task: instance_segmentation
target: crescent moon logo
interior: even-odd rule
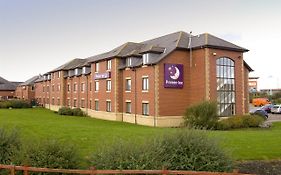
[[[170,78],[174,79],[172,80],[177,80],[179,78],[180,74],[180,73],[179,69],[175,66],[175,74],[174,75],[170,75]]]

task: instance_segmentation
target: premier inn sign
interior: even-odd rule
[[[183,80],[183,65],[181,64],[170,64],[166,63],[165,65],[164,63],[164,87],[167,88],[183,88],[184,83]]]
[[[111,78],[111,72],[105,72],[103,73],[95,73],[94,76],[95,81],[96,80],[100,79],[104,79]]]

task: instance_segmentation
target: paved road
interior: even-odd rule
[[[268,116],[269,114],[268,121],[273,122],[277,121],[281,121],[281,114],[273,114],[269,113]],[[254,110],[260,107],[254,107],[254,106],[250,104],[249,107],[250,111]]]

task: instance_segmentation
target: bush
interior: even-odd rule
[[[30,103],[28,101],[22,100],[8,100],[6,101],[1,101],[0,104],[0,108],[30,108],[32,107]]]
[[[16,158],[15,163],[18,165],[27,165],[35,167],[53,168],[58,169],[77,169],[79,168],[79,164],[80,158],[77,152],[76,148],[68,144],[56,141],[57,140],[46,140],[46,141],[39,143],[35,143],[27,145],[23,148],[21,154]],[[42,173],[45,175],[51,175],[60,174],[62,173]],[[32,173],[35,174],[40,174],[38,173]]]
[[[18,152],[20,150],[21,144],[20,138],[17,130],[15,130],[15,129],[9,132],[5,129],[4,128],[0,128],[0,164],[10,164],[12,161],[12,159]]]
[[[84,112],[79,108],[74,108],[73,110],[72,108],[73,115],[76,116],[85,116]]]
[[[242,116],[233,116],[226,119],[224,119],[218,122],[216,129],[221,130],[238,129],[242,128],[259,127],[259,125],[263,123],[265,120],[262,116],[252,115],[244,115]]]
[[[185,122],[184,121],[185,126],[193,127],[197,128],[201,128],[210,129],[216,126],[217,122],[219,118],[217,114],[217,104],[214,102],[213,102],[206,101],[199,104],[191,106],[192,107],[187,108],[184,118]]]
[[[202,131],[195,130],[182,130],[172,134],[167,134],[160,137],[149,140],[143,144],[136,144],[128,142],[118,142],[109,147],[105,147],[94,154],[90,157],[90,163],[98,169],[161,169],[164,167],[170,170],[181,170],[204,171],[218,171],[220,172],[232,170],[232,161],[228,155],[220,148],[214,139],[208,138],[207,134]]]
[[[76,108],[72,109],[68,107],[62,107],[58,110],[58,114],[61,115],[77,116],[86,116],[84,112],[79,108]]]
[[[60,109],[59,107],[58,114],[61,115],[67,115],[72,116],[73,114],[72,109],[68,107],[61,107]]]

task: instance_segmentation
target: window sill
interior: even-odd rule
[[[131,93],[131,91],[127,91],[126,89],[125,93]]]
[[[112,91],[106,91],[106,93],[110,93]]]
[[[146,90],[142,90],[143,93],[148,93],[150,91]]]

